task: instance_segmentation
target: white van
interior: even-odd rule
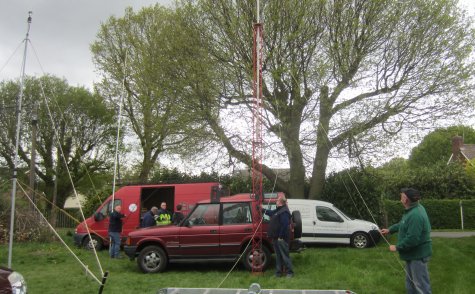
[[[379,228],[376,224],[363,220],[353,219],[347,216],[331,203],[317,200],[293,199],[288,199],[288,205],[291,212],[299,210],[302,223],[302,232],[301,241],[304,243],[328,243],[349,244],[356,248],[365,248],[376,244],[380,238]]]

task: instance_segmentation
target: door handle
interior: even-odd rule
[[[316,221],[313,221],[313,224],[316,225]]]
[[[215,234],[219,231],[216,230],[210,230],[210,233]]]
[[[251,228],[248,228],[244,229],[244,232],[252,232],[252,229]]]

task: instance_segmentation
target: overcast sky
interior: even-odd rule
[[[93,82],[97,80],[90,50],[90,45],[95,39],[101,23],[106,22],[111,15],[123,16],[126,7],[132,6],[135,12],[145,6],[149,6],[157,3],[167,6],[171,6],[172,0],[0,0],[0,81],[19,78],[21,74],[21,65],[24,49],[24,40],[26,36],[28,11],[33,12],[30,32],[26,66],[26,74],[40,76],[44,73],[49,73],[67,79],[70,85],[76,86],[81,84],[91,89]]]
[[[33,12],[30,33],[30,39],[31,45],[28,50],[26,68],[26,74],[40,76],[44,73],[49,73],[67,79],[70,85],[76,86],[81,85],[91,88],[94,81],[98,81],[95,71],[89,46],[95,39],[101,23],[105,22],[111,15],[123,16],[126,7],[131,6],[136,11],[145,6],[149,6],[157,3],[168,6],[172,5],[173,0],[0,0],[0,80],[15,79],[21,75],[21,63],[24,48],[23,41],[26,35],[28,10]],[[461,0],[471,15],[475,15],[475,0]]]

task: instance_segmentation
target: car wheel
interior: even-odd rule
[[[168,258],[163,249],[158,246],[146,246],[140,253],[137,259],[138,267],[145,273],[153,273],[162,272],[166,267],[168,262]]]
[[[356,234],[355,232],[351,238],[351,245],[356,248],[365,248],[369,247],[370,242],[369,240],[369,236],[365,233],[361,232],[357,232]]]
[[[302,237],[302,221],[300,211],[297,210],[292,212],[292,220],[294,224],[294,239],[297,239]]]
[[[268,248],[264,245],[262,245],[261,249],[258,253],[257,255],[261,260],[260,266],[254,267],[253,262],[254,255],[252,253],[252,244],[250,244],[246,250],[245,253],[242,258],[242,263],[247,270],[257,272],[266,270],[269,265],[271,258],[271,253]]]
[[[94,246],[96,251],[99,251],[103,249],[104,245],[102,240],[99,236],[95,235],[91,235],[91,240],[88,235],[84,238],[82,244],[83,248],[87,249],[88,250],[93,250]]]

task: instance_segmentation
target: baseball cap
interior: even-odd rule
[[[401,193],[403,193],[409,198],[411,202],[413,202],[417,201],[421,199],[420,192],[417,190],[413,188],[402,188],[401,191]]]

